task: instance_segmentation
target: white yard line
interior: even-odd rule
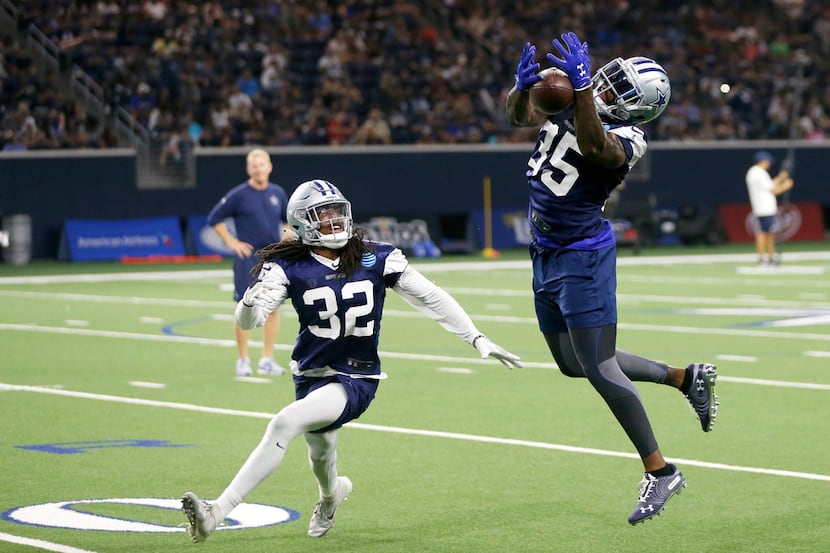
[[[93,551],[87,550],[38,539],[27,538],[6,533],[0,531],[0,541],[27,546],[47,551],[59,553],[96,553]]]
[[[31,332],[50,334],[73,335],[158,342],[184,343],[225,347],[236,347],[235,340],[217,339],[161,334],[150,334],[97,330],[69,327],[50,327],[33,324],[18,324],[0,323],[0,330]],[[675,332],[699,335],[706,333],[771,338],[819,340],[830,341],[830,335],[821,335],[741,330],[727,331],[723,329],[711,329],[688,327],[671,327],[652,325],[618,325],[622,329]],[[454,363],[500,365],[497,361],[489,359],[480,359],[476,357],[464,357],[432,355],[385,351],[379,351],[381,358],[422,360]],[[557,369],[556,363],[552,362],[523,362],[524,367],[531,368]],[[830,390],[830,385],[793,383],[782,382],[781,386],[803,387],[807,386]],[[283,351],[293,351],[293,345],[275,344],[274,348]],[[505,318],[476,316],[480,320],[499,320],[503,323]],[[254,347],[262,347],[262,341],[251,340],[250,345]],[[719,381],[742,381],[719,375]],[[525,321],[535,324],[535,318]],[[402,316],[409,316],[409,312],[402,312]]]
[[[638,454],[558,444],[467,434],[387,426],[350,422],[344,426],[351,428],[365,430],[459,440],[483,443],[517,446],[593,455],[638,459]],[[270,413],[208,407],[199,405],[134,398],[42,387],[4,384],[0,383],[0,392],[19,392],[45,394],[108,402],[175,409],[215,414],[266,419],[271,419],[274,415]],[[761,474],[830,482],[829,475],[756,467],[722,464],[691,459],[671,458],[671,461],[684,465],[721,470]]]

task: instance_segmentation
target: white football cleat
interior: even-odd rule
[[[190,536],[193,543],[198,543],[206,540],[209,535],[213,533],[225,517],[221,514],[216,506],[205,500],[200,500],[193,492],[186,492],[182,498],[182,510],[188,519],[187,532]]]
[[[352,482],[348,477],[340,476],[337,480],[337,485],[331,497],[321,499],[316,505],[312,516],[310,520],[308,532],[309,537],[320,537],[326,534],[328,530],[332,527],[336,511],[343,501],[347,499],[353,488]]]

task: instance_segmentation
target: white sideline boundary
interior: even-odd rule
[[[459,440],[483,443],[516,446],[602,456],[639,459],[638,454],[559,444],[458,433],[417,429],[350,422],[345,427],[364,430]],[[275,414],[269,413],[210,407],[191,404],[134,398],[44,387],[6,384],[0,383],[0,392],[13,392],[36,393],[108,402],[174,409],[214,414],[265,419],[271,419]],[[724,464],[691,459],[669,458],[670,461],[686,466],[693,466],[712,469],[830,482],[830,475],[764,468]]]

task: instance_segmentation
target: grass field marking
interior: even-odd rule
[[[764,307],[771,308],[808,309],[813,312],[822,309],[830,309],[830,303],[818,303],[814,300],[772,300],[757,296],[751,297],[742,296],[734,297],[700,297],[618,293],[617,297],[620,302],[641,302],[703,305],[733,305],[760,308]],[[532,290],[520,290],[443,286],[444,290],[453,295],[464,295],[494,297],[516,297],[533,298]]]
[[[0,330],[11,330],[37,332],[56,334],[93,336],[122,339],[142,340],[162,342],[174,342],[221,346],[226,347],[236,347],[236,340],[224,339],[216,339],[160,334],[151,334],[111,331],[69,327],[51,327],[34,324],[22,324],[0,323]],[[293,349],[292,346],[278,344],[274,347],[289,350]]]
[[[761,274],[791,274],[802,275],[807,274],[811,275],[824,274],[824,268],[820,266],[808,266],[788,265],[783,267],[773,266],[747,266],[737,267],[736,274],[750,274],[754,275]]]
[[[89,294],[44,292],[22,291],[0,290],[0,296],[20,298],[48,299],[70,301],[80,301],[102,303],[117,303],[137,305],[153,305],[201,308],[205,307],[224,308],[232,311],[236,304],[229,300],[225,302],[216,301],[194,300],[124,296],[99,295]]]
[[[229,279],[233,273],[229,270],[195,270],[173,271],[138,272],[133,271],[113,273],[63,274],[53,275],[0,277],[0,285],[11,284],[41,284],[74,283],[125,282],[138,281],[169,281],[186,280],[192,282],[202,282],[208,279]]]
[[[439,367],[436,369],[440,372],[455,374],[461,374],[466,375],[471,374],[474,372],[472,369],[461,367]]]
[[[731,305],[760,308],[802,309],[814,312],[823,309],[830,309],[830,302],[818,303],[814,300],[772,300],[756,297],[699,297],[620,293],[616,296],[621,303],[640,303],[644,302],[659,303],[727,306]],[[6,297],[55,300],[136,305],[152,305],[201,308],[208,307],[228,310],[229,318],[235,305],[232,301],[210,301],[124,296],[45,292],[0,290],[0,297]],[[453,295],[467,295],[471,296],[532,298],[532,290],[498,289],[443,286],[444,290]]]
[[[502,444],[585,454],[636,459],[640,459],[639,455],[632,453],[611,451],[599,449],[531,441],[454,433],[383,426],[352,422],[346,426],[376,431],[446,438],[496,444]],[[668,460],[677,464],[730,471],[772,475],[830,482],[830,475],[818,474],[784,470],[742,466],[671,457],[667,457]]]
[[[0,323],[0,330],[10,330],[70,335],[77,335],[163,342],[188,343],[226,347],[236,347],[235,340],[202,338],[161,334],[149,334],[94,330],[88,329],[39,326],[35,324],[18,324]],[[383,358],[421,360],[453,363],[499,365],[495,360],[478,358],[419,354],[380,350],[379,355]],[[749,331],[753,334],[742,333],[748,335],[766,337],[799,338],[818,339],[799,334],[785,335],[790,333],[778,333],[758,331]],[[523,365],[528,368],[558,369],[554,362],[535,362],[523,361]],[[293,345],[275,344],[274,348],[283,351],[293,351]],[[698,329],[682,327],[688,333],[704,334],[707,329]],[[830,385],[816,384],[806,384],[817,389],[830,389]],[[252,340],[249,344],[254,347],[262,347],[262,341]],[[640,325],[651,330],[661,330],[667,327]],[[780,385],[786,387],[789,383],[795,387],[802,387],[801,383],[790,383],[782,381]],[[818,335],[819,339],[830,340],[830,336]],[[719,376],[722,381],[729,381],[731,377]],[[628,325],[619,325],[622,329]],[[643,327],[635,330],[644,330]]]
[[[129,381],[128,385],[141,388],[158,389],[162,389],[166,387],[166,384],[162,383],[155,382],[137,381]]]
[[[791,286],[795,283],[802,287],[830,288],[830,283],[826,278],[813,280],[785,278],[777,279],[765,278],[761,279],[755,278],[741,278],[680,276],[633,274],[620,273],[617,278],[618,282],[628,282],[661,284],[702,285],[733,287],[743,289],[757,288],[765,286],[774,287],[782,287]]]
[[[378,425],[354,422],[350,422],[344,426],[351,428],[382,432],[452,439],[492,444],[509,445],[592,455],[638,459],[638,454],[559,444],[486,436]],[[137,405],[177,409],[198,412],[255,418],[271,419],[275,414],[203,406],[174,402],[167,402],[68,390],[19,385],[13,385],[0,383],[0,392],[19,392],[40,393],[68,397]],[[744,472],[830,482],[830,475],[818,474],[767,468],[722,464],[690,459],[670,458],[671,461],[684,465],[738,472]]]
[[[741,336],[763,338],[779,338],[791,340],[798,339],[824,341],[830,341],[830,335],[826,334],[786,332],[740,329],[706,328],[691,327],[668,325],[656,325],[625,323],[618,323],[618,329],[623,330],[643,331],[652,332],[663,332],[702,335]]]
[[[11,534],[0,532],[0,541],[23,545],[43,550],[59,553],[96,553],[93,551],[82,549],[42,540],[22,537]]]
[[[717,359],[722,361],[743,362],[753,363],[758,361],[758,357],[754,356],[733,355],[729,354],[720,354],[715,356]]]
[[[771,380],[747,378],[743,377],[723,377],[719,376],[718,380],[728,381],[738,383],[753,384],[758,385],[769,386],[804,389],[825,390],[830,390],[830,385],[824,384],[808,383],[790,382],[786,382]]]
[[[169,281],[174,280],[203,281],[209,279],[229,280],[231,273],[230,267],[220,269],[169,271],[135,271],[111,273],[78,274],[0,277],[0,285],[13,284],[44,284],[78,282],[95,283],[110,281]],[[686,255],[645,256],[618,258],[617,264],[621,266],[689,265],[723,263],[754,263],[757,256],[753,253],[741,254],[726,253],[722,254]],[[498,270],[531,270],[530,260],[515,260],[513,261],[463,261],[412,263],[420,272],[440,272]],[[786,255],[788,261],[830,261],[830,252],[815,251],[813,252],[791,252]]]

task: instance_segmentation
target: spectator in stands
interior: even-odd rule
[[[391,144],[392,142],[390,127],[379,108],[371,108],[368,115],[355,134],[355,142],[358,144]]]
[[[243,69],[237,83],[241,91],[250,98],[253,99],[259,94],[259,81],[254,77],[253,72],[250,68],[247,67]]]
[[[808,60],[796,138],[819,137],[830,133],[830,122],[807,111],[808,98],[819,98],[825,112],[830,106],[825,91],[830,85],[830,7],[816,0],[784,3],[737,0],[717,6],[674,1],[659,3],[648,12],[649,33],[642,32],[641,10],[624,3],[564,3],[558,0],[538,0],[518,11],[513,3],[496,0],[455,0],[420,9],[402,0],[368,0],[348,3],[276,1],[263,6],[242,0],[208,2],[149,0],[136,3],[99,2],[97,6],[65,0],[46,2],[19,2],[22,23],[35,23],[57,46],[68,37],[61,55],[65,70],[77,62],[120,106],[131,109],[129,91],[142,81],[155,90],[157,109],[177,116],[197,105],[209,106],[216,100],[228,101],[227,87],[240,77],[240,67],[248,67],[259,80],[260,93],[254,97],[249,119],[264,118],[267,129],[298,124],[311,98],[321,94],[327,98],[325,120],[341,109],[361,115],[377,105],[394,121],[394,142],[498,140],[530,140],[526,135],[507,134],[491,102],[506,93],[502,85],[513,70],[512,51],[526,41],[545,37],[551,23],[589,30],[597,39],[593,55],[604,60],[648,49],[666,68],[676,82],[674,103],[691,102],[696,109],[679,111],[645,129],[652,140],[764,139],[788,136],[795,57],[800,50]],[[435,132],[422,134],[427,118],[415,105],[425,101],[429,106],[455,105],[462,96],[470,99],[479,128],[494,122],[500,132],[459,131],[459,122],[445,116],[428,122]],[[3,46],[6,89],[13,88],[15,98],[49,86],[26,87],[23,83],[40,82],[20,48]],[[302,93],[291,113],[262,106],[265,74],[272,86],[292,85]],[[329,84],[315,72],[328,46],[338,55],[340,77]],[[237,143],[251,122],[243,118],[230,143]],[[209,127],[209,111],[203,108],[194,114],[201,126]],[[386,73],[394,76],[395,88],[388,93]],[[274,80],[272,60],[277,60],[280,78]],[[720,89],[721,79],[732,86],[728,93]],[[136,118],[147,125],[146,112]],[[342,92],[353,86],[360,94]],[[337,103],[347,95],[348,106]],[[187,80],[197,74],[198,84]]]
[[[230,119],[237,122],[248,123],[254,118],[254,105],[251,97],[246,94],[238,83],[234,83],[229,88],[230,93],[228,97],[228,111]]]
[[[325,131],[328,144],[333,145],[340,145],[350,143],[356,127],[353,117],[346,112],[341,110],[336,112],[327,122]]]

